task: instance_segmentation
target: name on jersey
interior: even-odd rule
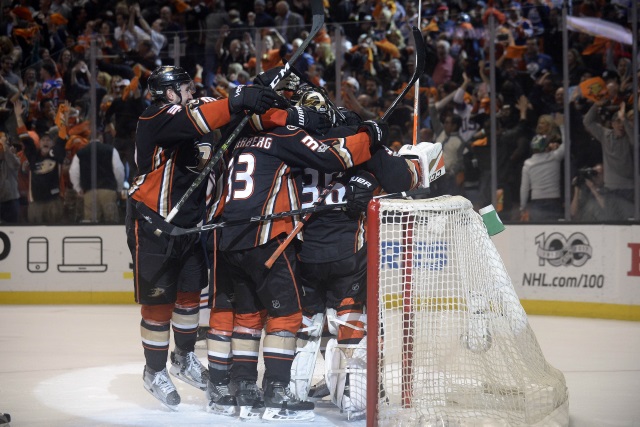
[[[272,138],[264,136],[255,136],[251,137],[243,137],[236,143],[235,148],[255,147],[259,148],[270,149],[272,145]]]

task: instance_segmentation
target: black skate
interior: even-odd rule
[[[207,406],[207,412],[214,413],[220,415],[234,416],[236,413],[236,408],[237,404],[236,399],[230,392],[228,382],[215,383],[208,381],[206,390]]]
[[[231,392],[235,397],[240,410],[239,418],[246,421],[253,420],[259,420],[263,415],[265,408],[262,394],[255,381],[240,380],[238,381],[232,381],[229,387]]]
[[[262,417],[263,420],[274,422],[309,421],[314,420],[314,403],[301,401],[290,391],[289,385],[281,382],[271,381],[268,382],[264,393],[265,411]]]
[[[189,352],[184,352],[177,348],[172,353],[170,357],[172,366],[170,368],[169,372],[177,378],[193,386],[202,390],[207,390],[207,383],[209,376],[208,371],[201,363],[193,351]]]

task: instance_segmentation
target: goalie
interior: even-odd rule
[[[299,256],[302,288],[303,326],[298,334],[296,354],[292,367],[291,389],[301,400],[318,399],[329,395],[332,401],[351,419],[363,416],[366,405],[366,318],[364,307],[366,296],[366,246],[364,222],[364,213],[371,198],[382,191],[392,193],[429,186],[429,182],[444,173],[441,144],[425,143],[414,146],[404,146],[398,156],[386,147],[378,147],[372,154],[372,158],[360,167],[339,175],[325,174],[309,168],[305,169],[303,196],[303,207],[311,206],[323,190],[330,186],[332,192],[323,202],[328,205],[347,201],[347,211],[338,209],[322,215],[312,216],[304,228],[305,236]],[[312,88],[304,86],[298,89],[292,100],[299,105],[326,112],[337,125],[324,136],[317,139],[343,137],[354,134],[362,121],[352,112],[333,109],[326,95]],[[325,384],[310,388],[317,356],[320,350],[326,314],[327,330],[332,338],[327,343],[325,357]]]

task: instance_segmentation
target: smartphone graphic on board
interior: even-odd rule
[[[42,273],[48,271],[48,240],[44,237],[32,237],[28,239],[27,246],[27,266],[29,272],[36,273]]]

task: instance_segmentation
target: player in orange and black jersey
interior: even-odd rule
[[[267,314],[264,344],[265,382],[263,420],[281,419],[280,411],[289,411],[292,419],[312,419],[314,405],[309,402],[298,402],[289,392],[290,370],[295,348],[295,335],[300,327],[302,319],[297,275],[296,245],[290,245],[269,270],[263,265],[287,234],[293,230],[298,219],[294,216],[266,222],[221,228],[218,247],[229,267],[234,286],[235,302],[234,332],[232,336],[233,364],[231,371],[232,384],[241,392],[252,390],[256,392],[257,366],[264,310]],[[363,122],[360,132],[345,138],[335,138],[322,143],[297,126],[285,126],[243,135],[237,141],[230,160],[226,197],[221,221],[299,209],[302,186],[302,171],[308,165],[324,172],[342,171],[369,160],[371,147],[381,145],[387,133],[378,122]],[[291,116],[297,114],[300,125],[308,122],[304,108],[295,108],[286,112]],[[265,116],[253,120],[254,129],[265,127]],[[240,409],[252,403],[249,399],[243,403],[236,392]]]
[[[210,98],[192,99],[195,88],[190,76],[180,67],[164,66],[155,69],[147,81],[153,101],[139,119],[136,138],[136,159],[138,174],[130,188],[126,222],[127,241],[133,258],[135,299],[142,307],[141,333],[146,363],[143,375],[144,387],[170,409],[175,409],[180,402],[180,398],[166,371],[170,338],[170,324],[173,324],[175,348],[171,355],[171,374],[204,391],[207,382],[208,374],[193,352],[197,334],[200,291],[207,284],[207,267],[204,249],[197,235],[172,237],[154,235],[152,227],[135,212],[135,201],[142,202],[164,218],[192,184],[212,154],[212,145],[197,142],[201,136],[229,123],[233,115],[246,111],[261,114],[276,104],[280,98],[272,89],[258,86],[238,86],[229,99],[217,100]],[[194,227],[204,216],[204,184],[188,199],[173,221],[183,227]]]

